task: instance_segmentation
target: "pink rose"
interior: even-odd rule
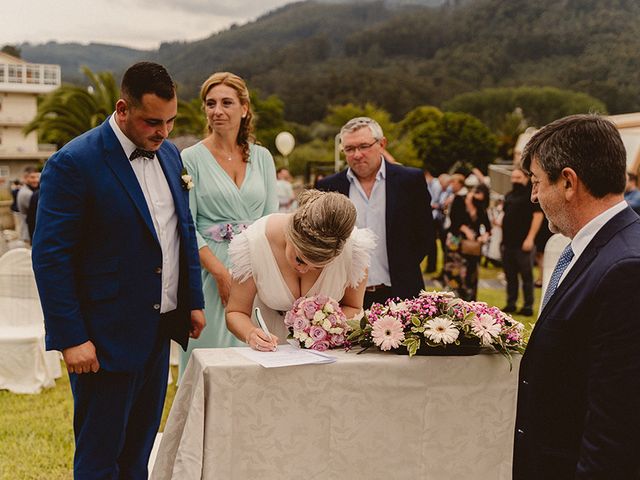
[[[315,297],[315,301],[318,305],[322,306],[331,300],[327,296],[326,295],[320,294]]]
[[[305,330],[310,326],[310,322],[309,321],[306,317],[302,316],[295,316],[292,327],[293,326],[294,330],[300,331],[304,331]]]
[[[331,346],[340,346],[344,344],[345,340],[345,336],[342,334],[334,334],[330,336],[330,340]]]
[[[317,341],[309,348],[319,351],[326,351],[330,346],[329,342],[325,340],[321,341]]]
[[[318,326],[312,326],[309,333],[310,337],[314,339],[316,342],[321,341],[325,339],[327,335],[327,333],[322,327]]]
[[[292,311],[288,311],[285,316],[284,321],[285,325],[288,327],[290,327],[294,325],[294,320],[296,316]]]
[[[309,301],[311,302],[307,302],[302,305],[302,309],[306,318],[310,320],[314,317],[315,313],[317,310],[317,308],[313,301]]]

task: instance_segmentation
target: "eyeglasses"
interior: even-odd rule
[[[349,156],[353,155],[357,152],[355,151],[361,151],[359,152],[364,153],[370,150],[379,140],[377,139],[372,142],[373,143],[367,144],[361,144],[357,146],[347,146],[343,148],[345,155]]]

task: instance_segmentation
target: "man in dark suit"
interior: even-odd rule
[[[523,166],[530,171],[533,185],[531,200],[539,203],[548,218],[551,231],[564,234],[572,239],[560,258],[549,283],[541,309],[541,314],[532,333],[520,367],[513,473],[514,480],[585,479],[627,480],[640,478],[640,294],[640,220],[624,201],[626,154],[619,134],[612,123],[595,115],[575,115],[558,120],[541,129],[529,142],[523,154]]]
[[[61,350],[69,373],[74,402],[74,429],[76,444],[74,471],[75,479],[147,479],[147,462],[161,418],[167,384],[170,337],[186,347],[189,335],[197,339],[205,325],[199,263],[194,228],[188,207],[187,185],[181,180],[182,164],[177,147],[165,141],[178,113],[174,82],[162,65],[143,61],[130,67],[124,75],[115,113],[101,125],[73,140],[50,158],[43,170],[33,250],[33,264],[45,318],[47,350]]]
[[[425,255],[435,250],[435,238],[430,198],[424,176],[420,170],[401,166],[384,159],[387,141],[379,124],[373,119],[366,117],[356,117],[341,128],[340,141],[349,169],[318,181],[318,189],[342,192],[353,201],[357,210],[357,227],[371,229],[378,237],[376,249],[372,254],[364,303],[366,309],[374,302],[382,302],[391,297],[408,298],[417,295],[424,286],[420,265]]]

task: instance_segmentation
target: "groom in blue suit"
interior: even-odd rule
[[[549,282],[539,316],[520,365],[513,473],[514,480],[562,480],[577,479],[628,480],[640,477],[640,218],[623,200],[626,178],[626,153],[620,136],[613,123],[594,115],[576,115],[552,122],[533,136],[523,154],[523,167],[530,171],[533,185],[532,201],[538,202],[548,218],[551,231],[571,237],[571,242],[562,254]]]
[[[162,65],[143,61],[130,67],[124,75],[115,113],[101,125],[76,138],[49,159],[42,174],[41,189],[33,247],[33,264],[45,318],[47,350],[61,350],[69,373],[74,402],[74,431],[75,435],[74,478],[79,479],[146,479],[149,456],[160,421],[167,386],[170,337],[186,348],[189,336],[197,338],[205,325],[198,255],[193,224],[188,207],[188,183],[182,179],[182,164],[177,148],[165,140],[171,130],[178,110],[174,83]]]
[[[420,263],[427,254],[435,252],[435,232],[431,210],[431,199],[422,171],[392,163],[385,159],[387,141],[379,124],[369,117],[356,117],[347,122],[340,131],[340,140],[349,168],[319,181],[318,188],[322,190],[337,191],[349,197],[356,206],[358,228],[370,228],[376,235],[378,240],[371,258],[363,307],[369,308],[373,302],[381,303],[392,297],[409,298],[418,295],[424,286]]]

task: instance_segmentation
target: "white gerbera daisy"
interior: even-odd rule
[[[424,336],[435,343],[442,343],[447,344],[454,343],[458,337],[460,333],[451,320],[445,317],[437,317],[427,321],[425,327]]]
[[[474,318],[471,323],[471,328],[474,334],[475,334],[480,338],[482,345],[486,346],[492,344],[494,339],[500,334],[501,326],[491,315],[483,314]]]
[[[373,323],[372,336],[375,345],[384,351],[393,348],[398,348],[405,337],[402,324],[398,319],[390,316],[385,316]]]

